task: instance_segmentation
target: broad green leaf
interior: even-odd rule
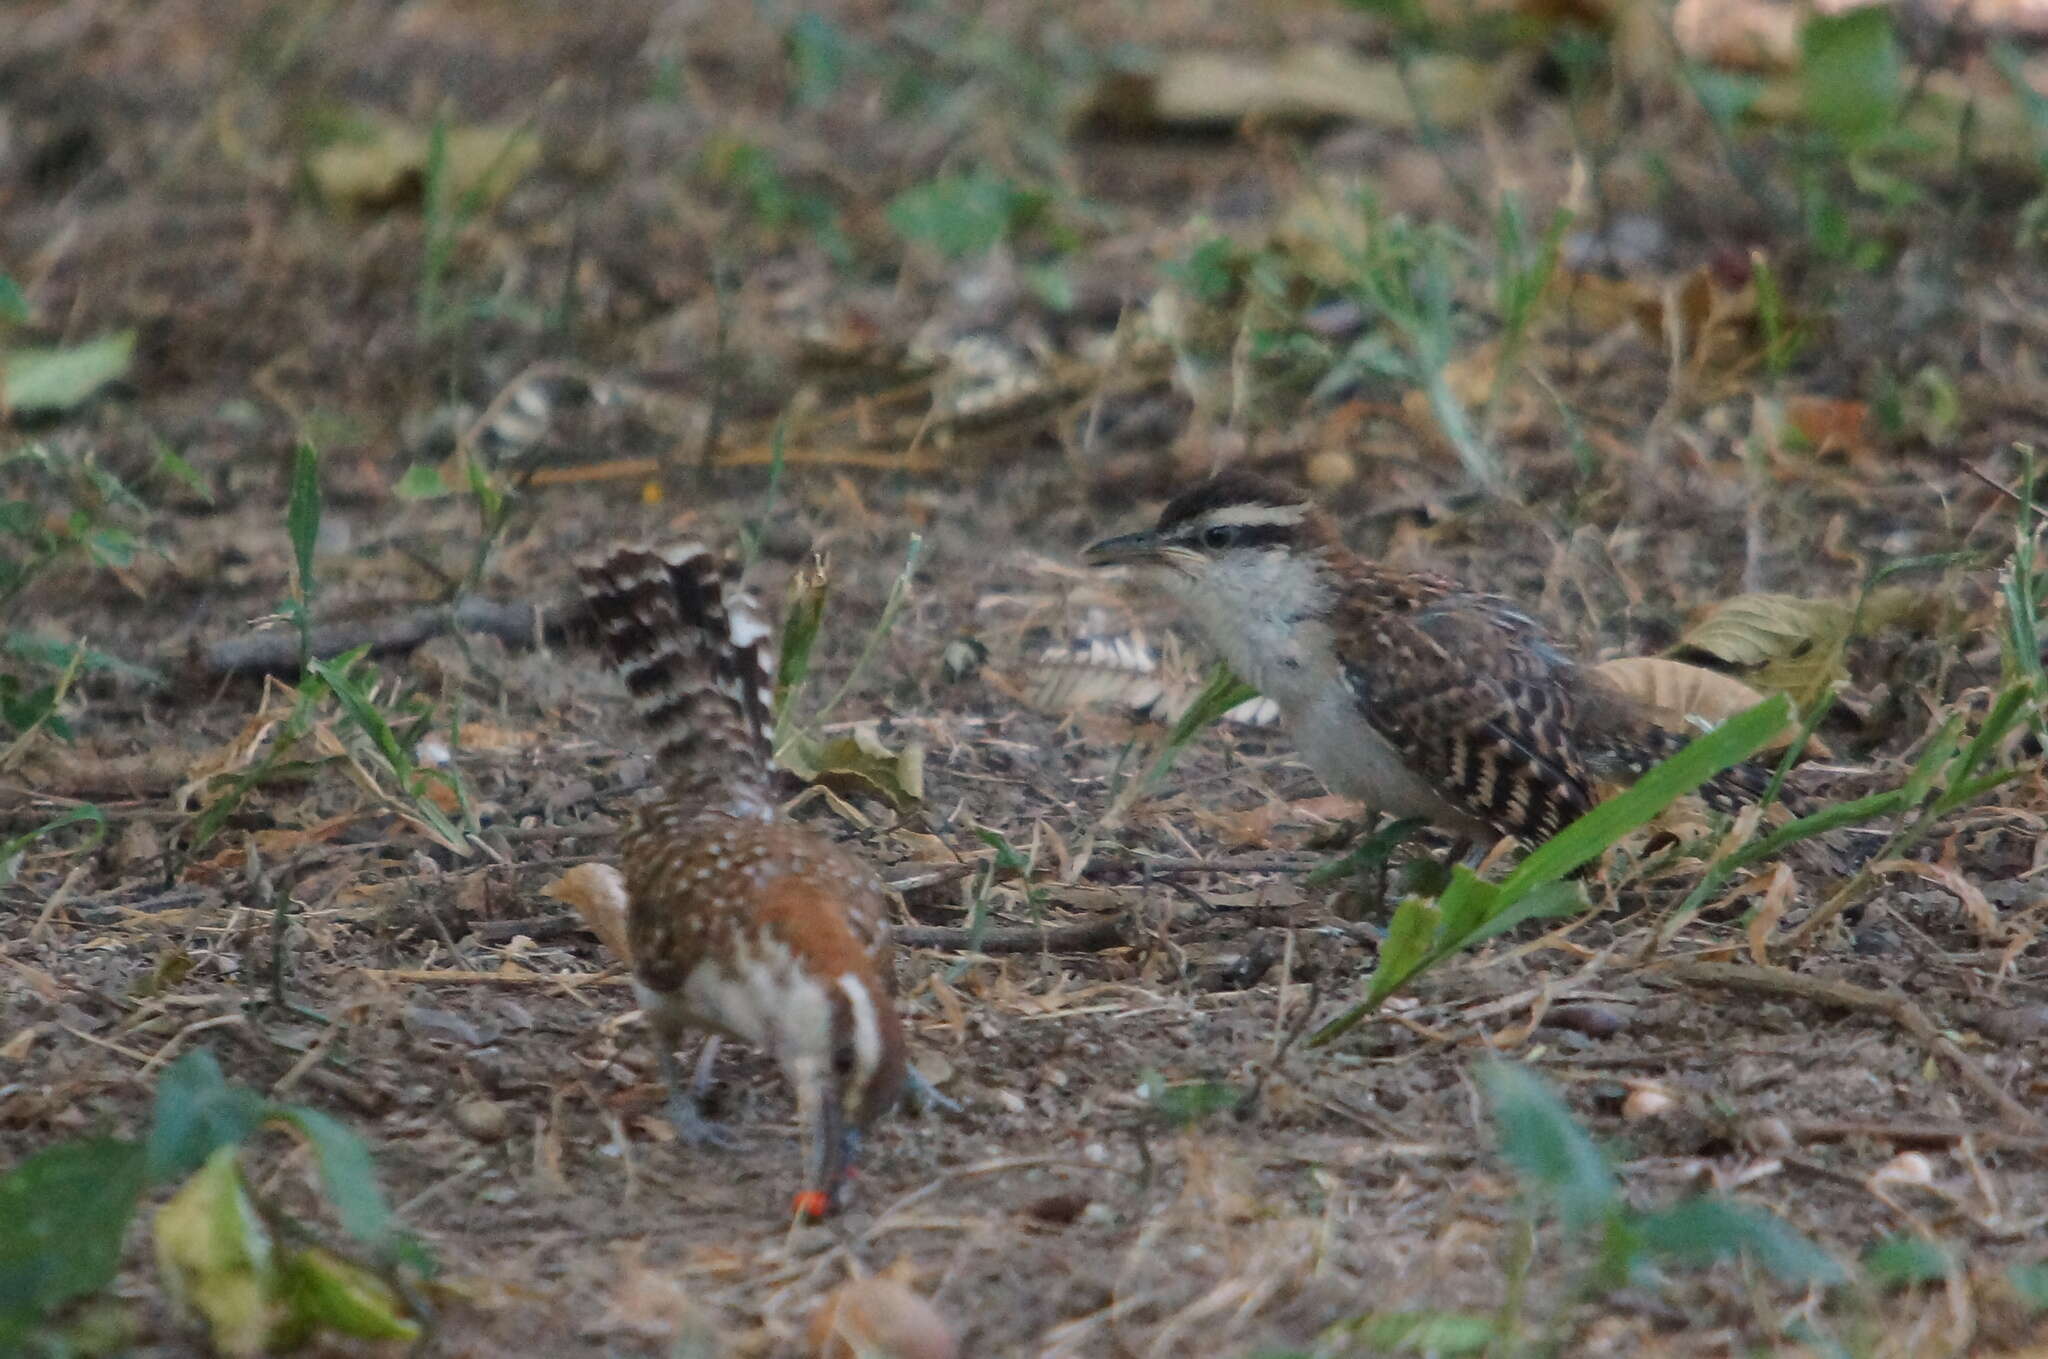
[[[376,1275],[322,1248],[310,1247],[293,1252],[283,1263],[281,1289],[288,1316],[276,1341],[279,1350],[321,1328],[362,1339],[412,1341],[420,1335],[420,1325],[407,1315],[396,1291]]]
[[[1524,1066],[1493,1061],[1479,1068],[1478,1078],[1490,1105],[1501,1152],[1517,1171],[1527,1191],[1554,1203],[1565,1226],[1581,1232],[1611,1216],[1622,1207],[1618,1187],[1603,1153],[1544,1081]]]
[[[1813,123],[1853,146],[1891,132],[1902,95],[1901,64],[1891,11],[1884,6],[1856,8],[1836,15],[1814,13],[1801,28],[1802,61],[1800,74],[1805,114]]]
[[[276,1106],[270,1111],[275,1118],[297,1129],[314,1149],[326,1194],[343,1228],[358,1240],[371,1247],[381,1248],[390,1242],[394,1221],[376,1178],[374,1166],[367,1145],[346,1125],[318,1110],[301,1106]]]
[[[214,1056],[203,1048],[185,1053],[165,1069],[157,1084],[152,1128],[147,1145],[147,1166],[150,1182],[160,1184],[186,1177],[221,1148],[236,1146],[259,1128],[267,1116],[267,1102],[251,1088],[227,1083]]]
[[[1382,942],[1365,1003],[1369,1007],[1377,1005],[1419,970],[1435,941],[1441,916],[1436,905],[1420,898],[1408,898],[1401,903],[1389,924],[1386,939]]]
[[[1837,1283],[1847,1278],[1842,1266],[1822,1249],[1772,1215],[1723,1198],[1700,1195],[1656,1213],[1641,1215],[1633,1226],[1642,1247],[1663,1258],[1685,1263],[1705,1263],[1745,1253],[1782,1280],[1794,1283]]]
[[[1901,1233],[1887,1238],[1870,1248],[1862,1258],[1863,1269],[1869,1280],[1880,1288],[1895,1289],[1917,1284],[1940,1282],[1958,1267],[1951,1251],[1940,1244],[1919,1236]]]
[[[1498,888],[1480,878],[1469,867],[1455,863],[1450,870],[1450,882],[1444,887],[1438,902],[1441,919],[1439,943],[1461,941],[1499,910],[1503,898]]]
[[[271,1237],[246,1189],[233,1145],[218,1147],[154,1217],[154,1245],[159,1274],[169,1295],[206,1322],[214,1352],[232,1358],[270,1353],[272,1337],[282,1317],[279,1270]]]
[[[80,405],[102,387],[124,376],[130,366],[136,333],[129,329],[75,346],[17,349],[0,354],[0,401],[17,412],[46,413],[66,411]]]
[[[144,1155],[139,1145],[113,1137],[62,1142],[27,1157],[0,1179],[0,1350],[60,1306],[105,1288],[116,1275],[124,1236],[144,1182]]]
[[[7,275],[0,273],[0,323],[18,323],[28,321],[30,313],[26,297],[14,279]]]
[[[774,704],[774,720],[779,732],[791,700],[806,680],[813,648],[820,633],[830,591],[829,579],[820,565],[814,565],[798,572],[788,593],[780,640]]]
[[[296,588],[301,606],[310,605],[315,595],[314,559],[322,511],[322,495],[319,476],[319,453],[310,442],[302,440],[295,449],[287,517],[288,535],[293,548],[297,570]]]

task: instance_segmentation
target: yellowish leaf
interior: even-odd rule
[[[1796,880],[1788,864],[1779,863],[1772,873],[1758,905],[1748,924],[1746,935],[1752,959],[1759,966],[1770,966],[1768,950],[1771,939],[1793,899]]]
[[[331,204],[356,211],[376,211],[419,198],[424,189],[432,141],[429,132],[384,120],[361,138],[337,141],[314,154],[307,165],[314,185]],[[447,188],[456,201],[477,200],[490,204],[504,195],[539,159],[539,144],[532,132],[524,127],[478,126],[449,127],[445,135],[445,171]]]
[[[1764,690],[1785,692],[1802,708],[1826,695],[1843,675],[1843,653],[1849,633],[1850,609],[1836,601],[1809,600],[1784,594],[1757,593],[1737,596],[1714,605],[1680,638],[1679,649],[1696,651],[1750,670],[1749,678]]]
[[[254,1356],[265,1352],[282,1313],[279,1297],[280,1277],[270,1236],[246,1191],[233,1145],[218,1148],[155,1215],[153,1236],[159,1273],[171,1297],[206,1321],[215,1353],[230,1356]]]
[[[923,801],[923,772],[924,748],[920,742],[906,742],[900,750],[891,750],[882,740],[874,723],[859,723],[850,731],[822,741],[800,734],[777,752],[778,762],[801,779],[841,794],[860,793],[880,798],[900,811],[907,811]]]
[[[1689,736],[1696,735],[1762,702],[1766,696],[1740,680],[1717,671],[1662,657],[1627,657],[1601,663],[1594,670],[1625,693],[1648,706],[1662,727]],[[1790,720],[1763,749],[1780,749],[1796,736],[1800,724]],[[1805,754],[1826,759],[1832,752],[1816,736],[1808,740]]]

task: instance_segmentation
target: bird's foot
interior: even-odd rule
[[[678,1090],[671,1093],[665,1107],[666,1114],[680,1141],[693,1149],[720,1151],[729,1150],[737,1146],[737,1139],[729,1129],[705,1116],[699,1108],[696,1099],[684,1091]]]
[[[964,1110],[959,1102],[944,1094],[912,1065],[906,1064],[906,1079],[902,1102],[921,1115],[939,1112],[958,1114]]]

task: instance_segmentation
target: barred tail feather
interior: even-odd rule
[[[1732,814],[1760,800],[1770,785],[1776,767],[1745,761],[1724,770],[1702,785],[1698,794],[1711,808]],[[1692,737],[1652,726],[1641,737],[1653,762],[1668,758],[1689,743]],[[1790,788],[1781,787],[1778,800],[1796,816],[1806,815],[1812,808]]]
[[[723,788],[733,800],[764,806],[772,756],[771,716],[776,664],[774,638],[752,598],[738,588],[738,563],[700,543],[623,547],[578,567],[608,661],[620,674],[653,741],[658,762],[671,779],[711,790]]]

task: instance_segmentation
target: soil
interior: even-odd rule
[[[137,505],[91,502],[140,540],[126,566],[64,556],[11,604],[6,626],[154,667],[164,683],[90,671],[65,696],[70,742],[45,735],[10,753],[0,792],[7,837],[84,803],[106,816],[32,843],[0,897],[0,1167],[66,1136],[145,1132],[156,1074],[182,1050],[210,1048],[232,1078],[333,1112],[368,1139],[388,1195],[437,1261],[432,1346],[443,1354],[796,1354],[819,1301],[850,1276],[889,1270],[929,1299],[975,1356],[1373,1353],[1329,1327],[1400,1311],[1496,1314],[1527,1344],[1575,1354],[1787,1352],[2004,1353],[2048,1343],[2008,1276],[2041,1258],[2048,1185],[2041,878],[2048,791],[2035,769],[1945,822],[1804,951],[1783,942],[1841,876],[1821,855],[1648,943],[1702,867],[1703,841],[1635,835],[1586,880],[1595,911],[1461,954],[1332,1046],[1296,1041],[1361,993],[1386,916],[1349,888],[1305,884],[1343,815],[1276,728],[1218,724],[1119,819],[1111,800],[1165,731],[1121,702],[1070,712],[1044,701],[1045,648],[1143,629],[1183,688],[1199,679],[1199,647],[1077,558],[1217,461],[1242,458],[1316,484],[1360,550],[1481,583],[1539,612],[1589,657],[1659,653],[1711,603],[1749,590],[1842,600],[1882,563],[1943,552],[1981,555],[1903,577],[1908,608],[1847,648],[1847,688],[1805,784],[1825,799],[1896,785],[1937,726],[1999,683],[1997,560],[2012,544],[2013,441],[2048,438],[2037,367],[2048,285],[2012,244],[2020,197],[1986,180],[1967,205],[1886,220],[1882,266],[1851,271],[1787,242],[1722,162],[1697,110],[1657,102],[1582,134],[1603,144],[1602,211],[1650,239],[1647,256],[1592,263],[1530,342],[1548,386],[1514,382],[1487,424],[1516,494],[1480,497],[1419,396],[1376,378],[1315,398],[1231,339],[1180,362],[1105,359],[1203,238],[1265,242],[1320,175],[1363,175],[1388,211],[1484,236],[1498,190],[1564,202],[1576,143],[1554,81],[1529,76],[1485,126],[1435,135],[1343,124],[1171,132],[1065,123],[1063,99],[1115,52],[1386,39],[1361,12],[1207,6],[838,7],[845,79],[807,95],[768,6],[36,1],[11,6],[0,59],[0,258],[50,342],[136,330],[128,376],[82,407],[14,425],[13,494],[85,505],[91,485],[55,469],[91,460],[137,490]],[[870,1137],[849,1212],[815,1227],[782,1216],[799,1170],[790,1099],[770,1063],[727,1049],[715,1101],[739,1145],[720,1155],[675,1145],[623,968],[542,888],[610,849],[612,829],[652,781],[618,688],[563,619],[575,556],[630,537],[753,543],[752,580],[771,600],[822,559],[830,603],[800,710],[828,736],[868,721],[889,748],[922,747],[922,797],[898,806],[855,778],[798,798],[794,816],[857,847],[899,883],[905,929],[1122,923],[1079,951],[906,948],[898,969],[920,1068],[959,1109],[891,1118]],[[1609,1152],[1630,1201],[1649,1207],[1711,1189],[1775,1214],[1846,1262],[1897,1233],[1939,1240],[1958,1262],[1948,1282],[1810,1295],[1733,1261],[1585,1294],[1591,1250],[1533,1211],[1499,1147],[1475,1073],[1496,1057],[1533,1066]],[[270,746],[297,683],[286,501],[298,441],[321,452],[315,616],[378,636],[458,590],[507,605],[491,630],[404,640],[378,655],[373,699],[459,773],[479,833],[446,846],[331,701],[304,742],[194,844],[199,819]],[[419,166],[374,200],[324,198],[307,165],[340,125],[522,127],[539,154],[496,202],[423,213]],[[886,207],[901,190],[979,166],[1047,192],[1056,228],[1022,217],[1010,243],[954,259],[896,236]],[[1698,324],[1699,373],[1682,388],[1643,311],[1743,297],[1754,249],[1778,261],[1811,335],[1783,378],[1757,357],[1755,313]],[[141,1354],[203,1353],[200,1334],[165,1303],[139,1226],[120,1282]],[[1806,449],[1751,437],[1759,401],[1858,403],[1849,436]],[[514,492],[480,571],[477,501],[397,495],[409,468],[464,486],[464,456]],[[250,1156],[261,1191],[318,1223],[309,1161],[279,1137]],[[1588,209],[1563,243],[1577,262],[1626,237]],[[280,637],[276,676],[215,649]],[[1342,349],[1361,325],[1340,300],[1311,315]],[[1181,1116],[1206,1093],[1258,1086],[1241,1110]],[[1032,271],[1066,244],[1062,308]],[[1844,1006],[1802,982],[1848,983],[1873,1003]],[[1944,426],[1926,408],[1944,383],[1960,412]],[[1499,354],[1476,320],[1459,353]],[[1029,861],[999,870],[991,832]]]

